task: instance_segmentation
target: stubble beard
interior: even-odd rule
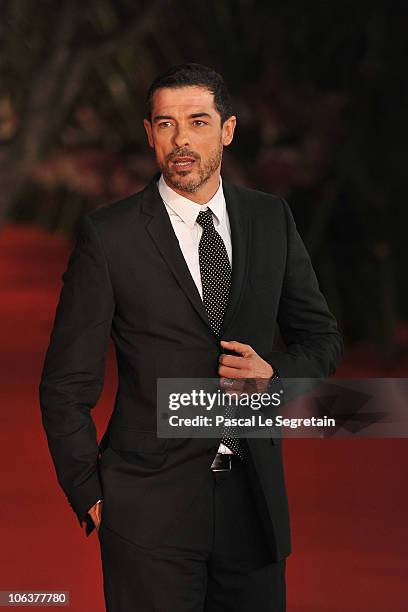
[[[220,141],[217,148],[209,158],[203,163],[200,157],[194,154],[195,161],[194,170],[171,170],[170,163],[171,158],[176,156],[173,152],[160,166],[167,183],[176,189],[189,193],[193,193],[197,191],[210,179],[221,164],[223,149],[222,141]],[[191,155],[191,152],[180,150],[176,155]],[[188,177],[191,175],[187,180],[183,177]]]

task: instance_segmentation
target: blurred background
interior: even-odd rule
[[[310,2],[295,0],[280,3],[246,0],[139,1],[135,0],[38,0],[2,0],[0,26],[0,232],[1,398],[1,461],[6,468],[2,483],[0,589],[70,589],[73,610],[103,610],[97,538],[86,539],[57,485],[40,420],[37,388],[64,272],[81,214],[142,189],[157,169],[142,126],[145,92],[153,79],[173,64],[191,60],[211,66],[224,76],[232,93],[238,124],[234,143],[225,151],[223,176],[230,181],[283,196],[288,200],[325,294],[344,334],[346,351],[336,376],[408,376],[408,324],[406,175],[408,128],[406,73],[406,23],[401,2]],[[289,611],[346,610],[405,610],[401,578],[406,570],[406,549],[403,541],[405,440],[361,440],[355,441],[286,441],[287,476],[294,526],[295,552],[288,565]],[[116,376],[113,354],[110,350],[105,390],[94,415],[101,434],[112,407]]]

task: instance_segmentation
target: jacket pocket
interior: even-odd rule
[[[121,450],[131,452],[136,452],[144,454],[161,454],[167,451],[168,440],[164,439],[158,438],[156,432],[152,431],[140,431],[121,427],[117,427],[110,432],[107,445],[113,449]]]

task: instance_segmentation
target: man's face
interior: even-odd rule
[[[149,144],[155,151],[157,162],[168,184],[179,192],[194,193],[210,183],[218,185],[223,146],[227,146],[232,141],[236,120],[233,115],[221,125],[221,117],[214,105],[214,95],[202,86],[189,86],[180,88],[160,88],[153,94],[151,121],[145,120],[144,125],[147,133]]]

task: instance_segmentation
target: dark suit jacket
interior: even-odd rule
[[[43,423],[59,481],[82,525],[89,508],[103,496],[103,523],[137,545],[150,547],[168,537],[178,524],[177,542],[187,545],[199,532],[197,505],[212,485],[210,466],[220,440],[210,439],[163,439],[156,437],[156,379],[160,377],[195,378],[218,377],[219,339],[212,332],[199,294],[188,269],[156,185],[157,175],[143,191],[116,203],[98,209],[82,218],[75,248],[70,256],[40,383],[40,399]],[[297,231],[290,209],[283,199],[261,192],[222,182],[231,226],[233,255],[231,295],[220,338],[248,343],[279,372],[281,377],[324,377],[333,373],[342,350],[341,336],[319,288],[309,257]],[[259,509],[275,560],[290,553],[290,532],[280,439],[248,438],[248,463]],[[116,350],[119,382],[112,416],[99,447],[90,412],[97,402],[103,386],[106,355],[110,335]],[[276,322],[286,345],[285,351],[273,350]]]

